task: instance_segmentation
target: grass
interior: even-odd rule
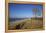
[[[27,20],[17,23],[15,23],[13,28],[10,27],[10,24],[8,25],[9,27],[8,26],[9,30],[11,30],[22,29],[42,29],[43,31],[43,18],[32,18]]]

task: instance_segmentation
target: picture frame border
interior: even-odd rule
[[[24,30],[26,29],[22,30],[8,30],[8,15],[9,17],[8,8],[8,3],[14,3],[25,4],[41,4],[39,3],[43,4],[43,25],[44,29],[43,30],[45,30],[45,2],[34,2],[22,1],[13,1],[11,2],[10,0],[6,0],[5,3],[5,32],[19,32],[30,31],[35,31],[34,29],[32,30],[28,29]],[[41,31],[41,30],[35,30],[37,31]]]

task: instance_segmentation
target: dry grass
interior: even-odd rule
[[[22,29],[42,29],[43,31],[43,18],[30,18],[32,19],[28,19],[28,20],[17,23],[14,24],[14,27],[11,28],[9,23],[9,28],[8,26],[9,30],[11,30]]]

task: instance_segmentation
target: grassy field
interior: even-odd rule
[[[32,18],[25,20],[20,22],[20,21],[15,23],[11,28],[10,24],[9,22],[8,29],[11,30],[22,29],[39,29],[43,30],[43,18]]]

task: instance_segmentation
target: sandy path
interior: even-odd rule
[[[25,21],[29,20],[31,19],[23,19],[25,20],[20,20],[12,22],[10,22],[10,26],[13,26],[17,23],[18,24]]]

